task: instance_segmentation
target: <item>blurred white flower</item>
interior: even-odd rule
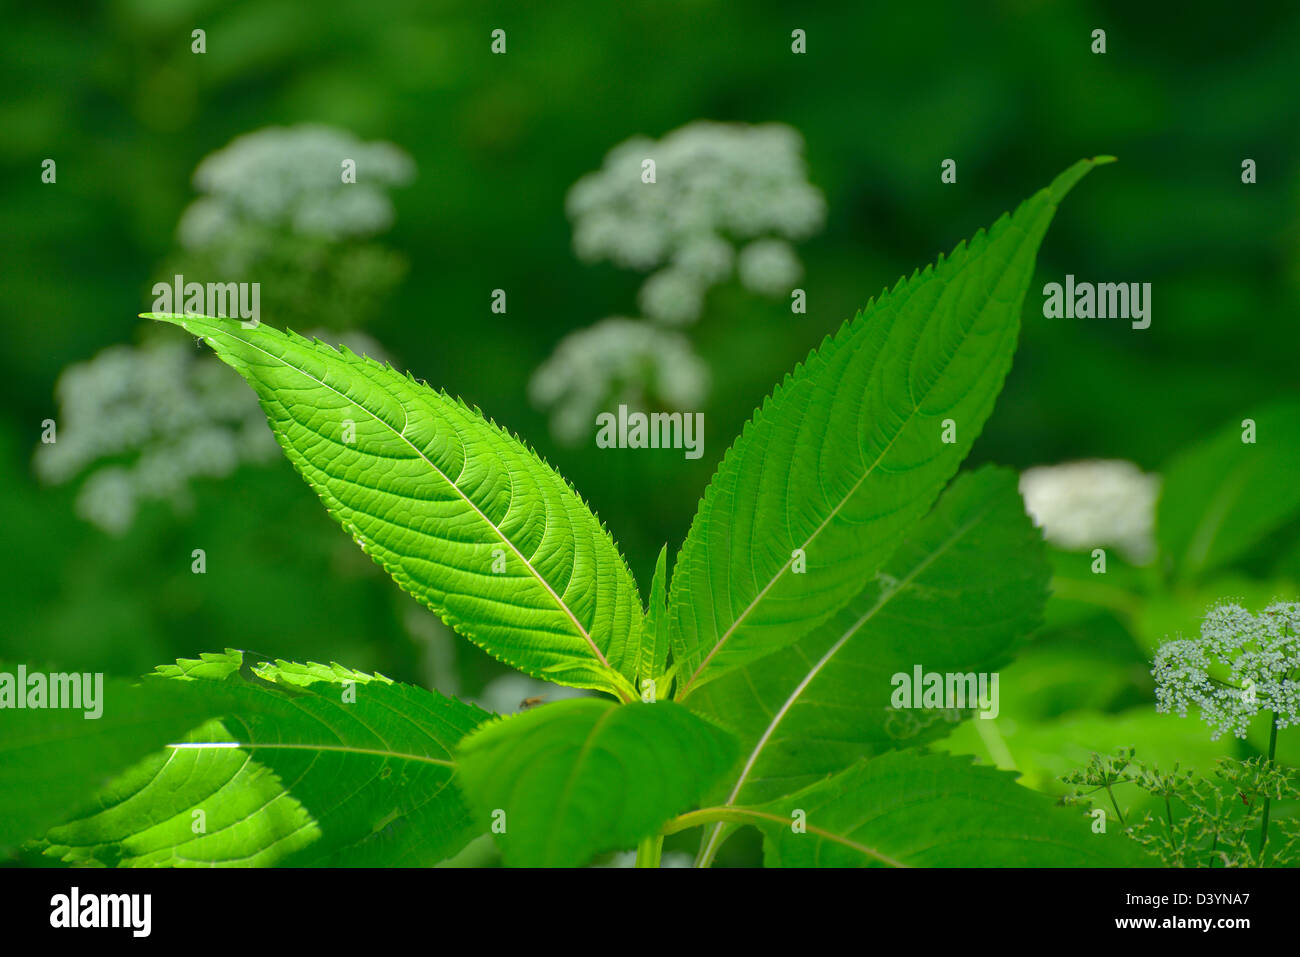
[[[777,296],[789,293],[802,275],[802,266],[792,246],[783,240],[765,239],[750,243],[741,251],[738,262],[738,273],[742,284],[753,291],[770,296]]]
[[[37,446],[33,464],[38,477],[49,484],[63,484],[84,475],[75,504],[80,517],[115,535],[128,531],[143,501],[169,501],[178,508],[188,505],[192,480],[227,477],[243,464],[277,460],[280,452],[254,394],[236,373],[206,351],[196,349],[191,339],[156,338],[139,346],[113,345],[89,360],[65,367],[56,385],[57,442]],[[333,345],[341,341],[354,351],[383,361],[386,356],[372,339],[360,333],[337,334],[320,331],[321,338]]]
[[[410,182],[415,168],[409,156],[394,145],[385,142],[365,143],[348,132],[320,125],[306,124],[288,128],[272,127],[241,136],[204,159],[197,168],[192,182],[201,195],[182,214],[177,238],[186,248],[198,248],[224,239],[236,226],[248,224],[334,239],[372,236],[390,228],[395,214],[387,189]],[[356,182],[343,183],[343,161],[355,162]]]
[[[679,270],[698,279],[703,285],[710,285],[722,281],[730,274],[735,257],[734,250],[730,243],[716,236],[701,236],[686,242],[673,255],[673,265]]]
[[[707,393],[709,378],[708,366],[694,352],[686,337],[653,325],[624,318],[610,318],[567,335],[534,374],[529,384],[530,397],[539,406],[551,409],[551,428],[558,440],[572,445],[593,434],[596,413],[621,403],[632,409],[645,409],[647,391],[670,409],[697,408]]]
[[[808,182],[801,135],[783,124],[748,125],[698,121],[671,132],[658,142],[638,135],[612,148],[600,169],[583,177],[570,189],[565,206],[573,224],[575,253],[586,262],[606,261],[640,271],[653,271],[640,288],[637,306],[649,322],[613,318],[566,337],[534,376],[529,388],[535,405],[551,412],[552,431],[561,442],[575,443],[592,430],[595,412],[623,403],[632,408],[657,407],[687,412],[707,395],[708,370],[685,339],[649,329],[652,323],[682,327],[701,318],[709,289],[729,278],[735,268],[744,287],[765,296],[786,296],[803,272],[791,242],[812,236],[824,223],[827,208],[821,192]],[[655,182],[642,181],[645,160],[655,161]],[[747,243],[738,258],[736,243]]]
[[[38,476],[53,484],[65,483],[84,471],[91,471],[77,495],[78,514],[109,532],[122,533],[131,525],[141,501],[166,498],[183,504],[192,478],[228,476],[242,461],[268,460],[278,451],[254,395],[237,376],[214,359],[199,353],[186,342],[167,339],[140,346],[113,346],[91,359],[65,368],[55,388],[59,404],[57,441],[37,448],[34,464]]]
[[[646,316],[668,324],[678,325],[692,322],[699,317],[703,305],[704,285],[699,279],[683,269],[669,267],[656,272],[642,286],[638,296],[638,303]]]
[[[826,210],[821,192],[808,183],[800,134],[790,127],[779,124],[750,125],[697,121],[670,133],[658,142],[640,136],[628,140],[609,151],[601,170],[584,176],[570,191],[566,205],[574,226],[575,251],[585,261],[607,260],[628,268],[649,270],[695,242],[722,239],[743,240],[772,234],[794,240],[807,238],[823,226]],[[655,162],[656,183],[642,183],[642,164],[648,158]]]
[[[244,135],[200,161],[193,180],[200,194],[182,214],[177,231],[178,245],[158,273],[168,279],[177,274],[201,281],[258,281],[261,291],[261,312],[283,327],[325,326],[337,329],[355,328],[379,314],[382,302],[406,274],[406,259],[383,245],[377,237],[394,222],[394,206],[388,192],[412,179],[414,166],[409,156],[390,143],[365,143],[347,131],[312,124],[287,128],[272,127]]]
[[[1160,486],[1160,476],[1143,472],[1132,462],[1109,460],[1088,460],[1027,469],[1021,474],[1020,489],[1030,516],[1043,531],[1047,542],[1067,550],[1084,550],[1102,546],[1114,546],[1133,562],[1142,564],[1151,560],[1155,552],[1154,532],[1155,508]]]

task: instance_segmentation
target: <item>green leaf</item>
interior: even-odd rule
[[[95,707],[102,710],[98,718],[87,717],[87,708],[5,709],[0,715],[0,852],[36,837],[86,804],[91,794],[125,768],[222,711],[230,702],[217,697],[203,698],[151,678],[140,682],[100,677],[102,684]],[[0,670],[16,676],[16,666],[4,665]]]
[[[1162,554],[1176,577],[1189,579],[1233,561],[1270,532],[1300,513],[1300,400],[1288,398],[1259,409],[1219,430],[1214,436],[1177,456],[1167,468],[1157,511],[1157,534]],[[1255,443],[1243,442],[1243,419],[1255,420]]]
[[[482,830],[504,823],[504,833],[495,833],[508,866],[581,866],[600,851],[629,848],[656,832],[671,817],[697,803],[703,791],[735,757],[735,742],[724,732],[673,702],[619,704],[589,697],[558,702],[486,725],[461,743],[458,780],[477,812]]]
[[[126,866],[269,865],[429,866],[457,852],[477,833],[453,783],[453,752],[462,737],[491,715],[475,707],[431,692],[337,666],[281,662],[256,668],[253,681],[239,651],[230,651],[157,669],[170,683],[191,687],[196,694],[233,695],[235,716],[207,724],[131,768],[99,794],[92,811],[47,832],[45,854],[69,863],[94,862]]]
[[[802,867],[912,866],[931,867],[1063,867],[1138,866],[1151,863],[1135,844],[1116,830],[1102,834],[1092,833],[1091,820],[1078,808],[1055,807],[1050,798],[1015,784],[1013,775],[947,755],[894,752],[856,764],[840,774],[796,793],[753,809],[750,820],[764,832],[765,866]],[[792,826],[797,810],[806,815],[806,831],[798,834]]]
[[[722,804],[753,804],[795,791],[868,755],[932,740],[955,727],[942,711],[895,711],[891,706],[894,674],[912,675],[915,666],[928,673],[994,673],[1041,620],[1050,574],[1041,537],[1026,515],[1013,471],[987,468],[958,478],[866,589],[826,623],[791,647],[729,673],[691,697],[691,706],[737,733],[742,745],[742,760],[723,778]],[[704,854],[710,860],[726,830],[719,824],[706,835]]]
[[[199,335],[252,385],[287,456],[346,530],[406,590],[457,630],[503,661],[531,675],[630,697],[637,664],[634,641],[641,624],[640,598],[633,577],[606,530],[567,483],[523,443],[463,403],[374,361],[262,325],[246,330],[238,320],[150,314]]]
[[[651,680],[662,683],[669,648],[666,605],[667,549],[665,544],[659,554],[651,583],[647,610],[644,620],[640,641],[639,689],[644,693],[646,682]],[[655,698],[667,697],[669,688],[656,686]]]
[[[793,643],[859,593],[956,471],[988,417],[1010,366],[1018,333],[1021,306],[1032,275],[1037,250],[1060,200],[1093,166],[1110,158],[1080,161],[1008,215],[937,263],[901,282],[825,341],[767,400],[726,455],[708,489],[675,565],[669,604],[673,656],[682,668],[679,700],[722,674]],[[945,424],[955,426],[955,442],[944,442]]]

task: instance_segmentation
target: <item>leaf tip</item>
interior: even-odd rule
[[[1056,206],[1084,176],[1095,166],[1108,164],[1116,161],[1115,157],[1107,155],[1102,155],[1087,159],[1081,159],[1058,175],[1047,188],[1051,203]]]

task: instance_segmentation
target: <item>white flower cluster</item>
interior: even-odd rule
[[[618,317],[606,319],[563,338],[552,355],[535,372],[529,384],[530,396],[539,407],[553,407],[551,427],[558,440],[574,444],[590,433],[596,414],[608,404],[626,404],[630,409],[645,411],[648,393],[653,393],[657,401],[671,409],[689,409],[702,403],[710,382],[708,366],[694,353],[684,335],[646,323]]]
[[[34,459],[35,472],[45,483],[62,484],[86,474],[75,501],[78,515],[114,535],[129,530],[142,502],[160,499],[181,507],[188,503],[192,479],[225,477],[245,463],[278,459],[278,448],[254,394],[238,375],[214,357],[197,351],[192,342],[168,337],[136,346],[112,346],[87,361],[66,367],[57,383],[56,441],[38,446]],[[352,350],[382,358],[382,353],[371,340],[358,332],[345,336]]]
[[[574,444],[590,432],[595,413],[619,402],[643,409],[647,404],[684,411],[705,400],[709,382],[707,365],[696,356],[688,340],[661,328],[686,326],[700,319],[709,289],[736,274],[744,288],[771,297],[789,295],[803,271],[792,242],[809,237],[822,227],[827,209],[821,192],[808,182],[800,133],[784,124],[747,125],[697,121],[670,133],[658,142],[637,136],[611,149],[600,170],[582,177],[569,192],[566,205],[574,227],[574,247],[579,259],[653,272],[640,287],[637,304],[647,322],[615,317],[568,335],[535,374],[529,389],[536,405],[552,409],[552,430],[558,440]],[[643,181],[646,160],[654,160],[654,182]]]
[[[185,342],[165,341],[140,347],[112,346],[92,359],[64,369],[55,390],[59,405],[56,442],[38,447],[34,463],[38,475],[48,483],[64,483],[89,468],[93,469],[79,490],[76,506],[81,517],[116,535],[131,527],[140,501],[148,499],[184,500],[191,478],[227,476],[245,459],[265,459],[275,453],[275,444],[251,390],[214,359],[200,357]]]
[[[1216,741],[1225,731],[1244,739],[1250,720],[1260,713],[1271,713],[1279,730],[1300,721],[1300,602],[1275,602],[1256,616],[1234,602],[1217,605],[1204,616],[1200,639],[1179,639],[1162,644],[1156,655],[1152,672],[1156,681],[1157,711],[1186,717],[1189,706],[1199,708]]]
[[[647,281],[639,299],[646,316],[668,323],[691,323],[699,317],[706,289],[730,276],[734,264],[745,287],[767,295],[788,294],[803,269],[789,241],[808,238],[822,227],[826,211],[823,195],[807,181],[800,134],[784,124],[745,125],[698,121],[668,134],[659,142],[636,136],[612,149],[600,170],[578,180],[567,197],[567,210],[574,223],[574,250],[584,262],[607,261],[641,271],[664,267]],[[655,183],[642,182],[642,163],[649,158],[655,162]],[[753,240],[736,257],[732,243]]]
[[[1020,489],[1028,514],[1043,530],[1046,541],[1068,550],[1084,550],[1099,546],[1114,546],[1138,565],[1150,561],[1155,551],[1154,531],[1156,503],[1160,487],[1160,476],[1143,472],[1134,464],[1126,461],[1089,460],[1027,469],[1021,474]]]
[[[192,250],[225,240],[241,226],[256,226],[333,240],[373,236],[391,227],[395,211],[386,189],[409,182],[415,174],[411,157],[394,145],[385,142],[365,143],[348,132],[318,125],[306,124],[288,128],[271,127],[238,137],[222,149],[207,156],[196,169],[192,182],[201,195],[183,213],[177,232],[182,245]],[[355,182],[343,183],[344,160],[355,162]]]

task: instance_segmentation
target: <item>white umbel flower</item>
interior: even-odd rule
[[[609,319],[566,338],[536,373],[530,388],[534,402],[551,413],[552,432],[564,443],[577,442],[590,428],[592,410],[626,401],[629,406],[649,405],[685,412],[704,398],[709,373],[686,339],[651,326],[685,327],[701,318],[709,290],[737,272],[744,288],[770,297],[788,296],[803,271],[792,243],[815,234],[824,224],[827,206],[820,191],[808,182],[802,139],[796,129],[780,124],[751,125],[696,121],[655,140],[640,135],[618,144],[608,153],[601,168],[581,178],[569,191],[566,201],[576,255],[585,262],[606,261],[650,274],[640,289],[637,302],[648,329],[636,331],[637,320]],[[647,160],[654,162],[654,182],[644,180]]]
[[[646,316],[671,325],[680,325],[695,321],[702,311],[705,285],[699,279],[683,269],[670,267],[658,271],[643,284],[638,296],[638,303]]]
[[[740,253],[738,263],[739,278],[744,286],[756,292],[773,297],[789,294],[802,275],[802,266],[792,246],[783,240],[763,239],[748,244]]]
[[[55,388],[59,404],[57,442],[36,447],[34,471],[47,484],[63,484],[84,475],[74,506],[81,517],[111,534],[124,534],[130,528],[142,503],[165,500],[179,506],[189,503],[191,482],[199,478],[225,478],[244,464],[274,461],[280,453],[255,395],[232,370],[205,350],[198,351],[191,340],[158,337],[138,346],[116,345],[63,370]],[[335,334],[321,331],[321,337],[332,344],[342,341],[354,351],[381,360],[387,357],[375,341],[362,333]]]
[[[125,532],[134,520],[139,504],[148,500],[186,501],[190,481],[199,477],[220,478],[232,473],[242,461],[265,461],[275,456],[276,446],[254,395],[217,360],[198,352],[188,342],[165,339],[138,346],[113,346],[87,361],[66,367],[55,386],[60,405],[58,441],[38,447],[33,465],[39,477],[52,484],[61,484],[84,472],[88,475],[78,492],[76,507],[81,517],[116,535]]]
[[[293,127],[271,127],[235,138],[230,144],[206,157],[197,168],[192,182],[201,195],[183,212],[177,234],[183,247],[200,248],[226,237],[233,228],[246,225],[289,230],[293,233],[335,239],[373,236],[390,228],[395,214],[387,190],[411,181],[415,165],[406,153],[388,142],[364,142],[348,132],[321,125],[305,124]],[[344,160],[355,162],[356,181],[345,184],[342,178]]]
[[[1260,713],[1271,713],[1279,730],[1300,721],[1300,602],[1275,602],[1255,616],[1238,604],[1226,603],[1213,607],[1203,618],[1200,638],[1170,640],[1158,649],[1152,671],[1156,681],[1157,711],[1186,717],[1189,708],[1196,708],[1212,730],[1211,738],[1216,739],[1226,732],[1244,739],[1251,720]]]
[[[799,133],[781,124],[750,125],[697,121],[670,133],[658,142],[637,136],[611,149],[601,169],[582,178],[570,191],[565,205],[574,224],[574,246],[579,258],[590,262],[606,260],[627,268],[650,270],[681,253],[687,256],[712,244],[765,237],[803,240],[821,229],[827,211],[822,193],[808,182]],[[642,182],[643,162],[648,159],[655,161],[655,183]]]
[[[610,318],[565,336],[549,359],[539,366],[529,383],[530,398],[538,405],[551,410],[551,430],[558,440],[572,446],[593,435],[596,412],[621,403],[635,409],[645,408],[647,394],[653,394],[658,403],[672,409],[696,409],[706,395],[709,383],[709,370],[683,335],[646,323],[624,318]]]

